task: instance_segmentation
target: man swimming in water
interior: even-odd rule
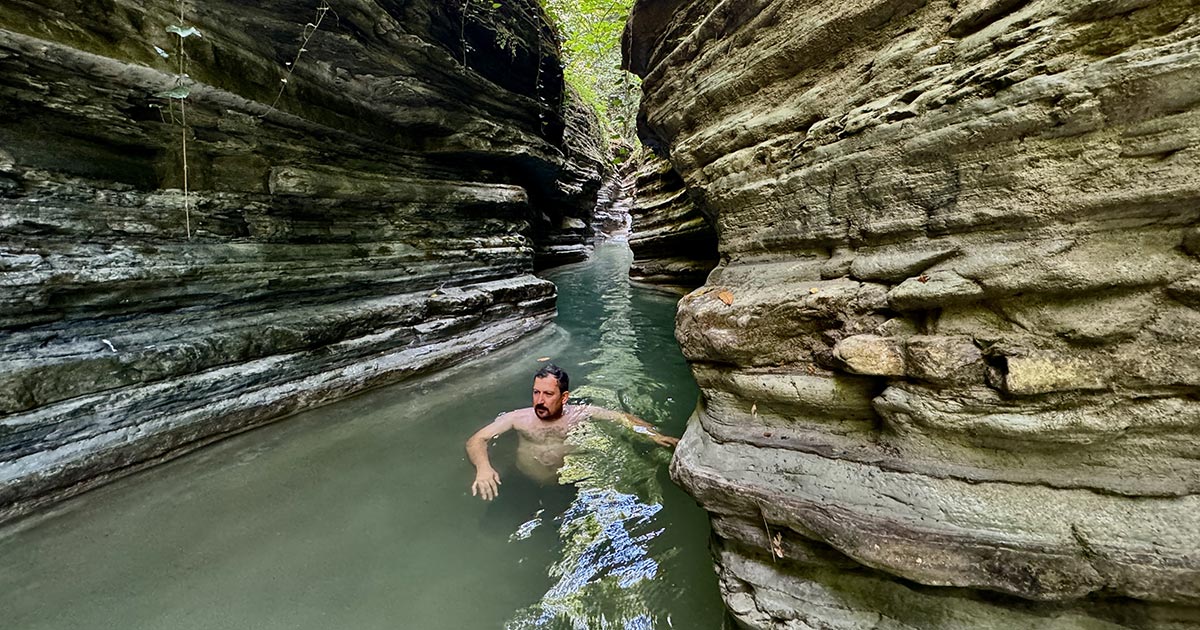
[[[635,431],[646,435],[661,446],[674,447],[679,439],[659,434],[652,425],[630,414],[622,413],[590,405],[567,405],[569,378],[566,372],[552,364],[547,364],[534,375],[533,392],[533,406],[502,414],[467,440],[466,447],[469,459],[476,468],[477,474],[472,486],[472,495],[490,501],[497,496],[500,483],[499,473],[490,465],[487,449],[489,440],[515,428],[520,436],[517,453],[517,468],[539,483],[547,484],[557,482],[557,473],[570,449],[565,439],[571,430],[590,419],[603,419],[626,423]]]

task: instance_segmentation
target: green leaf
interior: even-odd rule
[[[634,129],[627,121],[635,120],[638,98],[637,80],[619,69],[621,62],[620,42],[624,24],[634,0],[544,0],[544,6],[553,19],[562,40],[562,57],[565,63],[564,79],[600,117],[601,126],[611,131],[618,131],[623,139],[635,142]]]
[[[190,95],[190,89],[186,86],[181,85],[169,90],[158,93],[154,96],[180,100],[185,99]]]
[[[181,39],[189,37],[193,35],[200,37],[203,35],[194,27],[183,27],[176,25],[171,25],[166,28],[166,31],[170,33],[177,34]]]
[[[501,3],[495,2],[493,2],[491,6],[493,9],[497,9],[501,7],[502,6]]]

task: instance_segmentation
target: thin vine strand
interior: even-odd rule
[[[185,99],[180,99],[181,119],[182,160],[183,168],[183,188],[186,232],[188,241],[192,239],[190,224],[189,181],[189,176],[187,160],[187,131]],[[185,61],[185,50],[184,35],[179,33],[179,80],[182,85],[184,79]],[[179,24],[182,29],[184,22],[184,7],[183,0],[180,0],[179,5],[180,15]]]
[[[313,22],[305,24],[303,30],[303,40],[292,62],[289,63],[287,71],[280,83],[279,91],[269,107],[268,112],[275,109],[283,94],[304,52],[306,52],[308,43],[318,30],[327,13],[332,10],[332,6],[327,2],[323,0],[316,10],[316,16]]]

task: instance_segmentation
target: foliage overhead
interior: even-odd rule
[[[593,107],[608,130],[612,141],[631,147],[637,146],[636,133],[636,114],[639,102],[640,84],[638,78],[621,69],[621,37],[633,0],[542,0],[545,8],[555,22],[561,37],[564,60],[564,77],[567,83],[576,89],[587,103]]]

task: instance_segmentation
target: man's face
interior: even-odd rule
[[[568,392],[560,391],[558,380],[553,376],[544,376],[546,377],[535,378],[533,388],[533,408],[539,419],[547,421],[555,420],[561,416]]]

